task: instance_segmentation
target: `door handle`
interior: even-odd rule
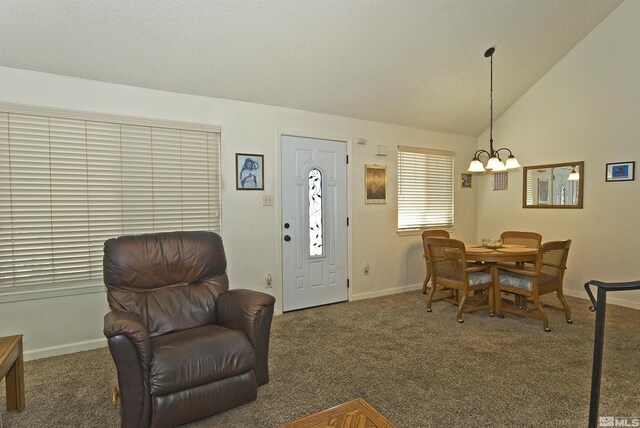
[[[288,242],[292,239],[291,238],[289,235],[285,235],[284,238],[285,241]]]

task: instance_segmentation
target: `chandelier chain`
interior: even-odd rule
[[[490,115],[490,149],[492,157],[494,153],[493,146],[493,136],[492,132],[493,124],[493,54],[491,54],[490,59]]]

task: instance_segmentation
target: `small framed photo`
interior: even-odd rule
[[[256,154],[236,153],[236,190],[264,190],[264,171],[263,167],[264,160],[264,156],[260,154]]]
[[[461,188],[472,188],[472,174],[468,173],[461,173]]]
[[[633,181],[635,178],[635,161],[628,161],[630,162],[606,163],[606,182],[619,181]]]
[[[386,165],[373,165],[365,164],[365,204],[386,204],[386,199],[387,169]]]

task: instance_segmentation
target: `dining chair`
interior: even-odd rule
[[[521,245],[527,247],[539,249],[541,245],[542,239],[541,234],[534,232],[510,231],[506,231],[501,234],[500,238],[504,244],[511,245]],[[517,296],[514,302],[516,307],[521,310],[526,310],[527,306],[526,299],[522,298],[522,296]],[[527,263],[523,262],[516,262],[515,264],[507,264],[512,267],[522,268]]]
[[[423,294],[427,294],[428,283],[431,277],[431,273],[429,265],[429,261],[427,244],[426,239],[430,237],[450,238],[450,234],[445,230],[437,230],[425,230],[422,234],[423,247],[424,251],[423,257],[425,258],[426,264],[426,275],[425,279],[423,283]]]
[[[457,305],[457,319],[459,323],[463,323],[462,314],[487,309],[491,310],[493,306],[492,275],[486,272],[490,266],[478,265],[468,265],[464,243],[458,240],[444,238],[430,237],[426,238],[429,264],[433,279],[427,302],[427,311],[432,312],[431,307],[435,290],[439,285],[459,292],[458,298],[444,298],[444,300]],[[472,291],[475,302],[469,301],[469,295]],[[483,289],[487,291],[482,293]]]
[[[570,309],[563,293],[563,281],[571,240],[549,242],[542,245],[539,251],[533,268],[529,267],[513,267],[502,265],[497,265],[498,273],[495,286],[496,290],[495,294],[496,298],[495,306],[496,314],[500,315],[502,311],[517,315],[533,317],[537,312],[519,310],[506,306],[502,306],[501,292],[508,292],[532,301],[543,322],[544,330],[550,331],[548,318],[540,300],[540,296],[555,292],[563,307],[567,323],[572,324]]]

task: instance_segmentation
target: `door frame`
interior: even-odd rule
[[[306,131],[297,129],[279,128],[276,130],[275,157],[275,190],[275,194],[277,203],[274,204],[276,209],[276,226],[275,224],[276,236],[275,245],[276,265],[274,270],[275,274],[274,294],[276,298],[275,314],[283,314],[283,309],[282,305],[284,290],[283,292],[282,240],[283,242],[282,221],[282,167],[281,163],[282,153],[282,147],[281,140],[283,135],[306,138],[329,140],[343,142],[346,144],[347,154],[349,161],[347,165],[347,181],[346,185],[347,199],[347,215],[350,220],[349,226],[347,229],[347,238],[348,242],[347,249],[347,277],[350,284],[348,290],[348,301],[352,301],[352,291],[353,287],[352,274],[352,202],[351,197],[352,169],[351,167],[353,159],[352,152],[352,146],[353,138],[330,133],[314,131]]]

